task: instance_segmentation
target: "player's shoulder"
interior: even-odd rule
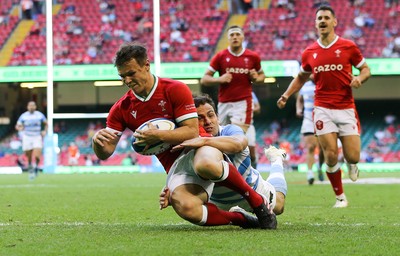
[[[113,104],[112,109],[129,109],[129,107],[134,100],[135,102],[135,98],[131,90],[129,90]]]
[[[185,86],[187,85],[183,83],[183,82],[168,78],[160,78],[159,76],[158,80],[159,86],[168,86],[166,87],[175,86]]]
[[[352,40],[340,37],[337,42],[338,45],[346,47],[356,47],[356,43],[353,41]]]
[[[259,58],[259,54],[256,52],[252,50],[246,48],[244,52],[245,57],[246,56],[250,56],[257,57]]]
[[[308,46],[307,46],[303,52],[303,54],[308,54],[306,53],[314,52],[316,50],[321,49],[321,48],[317,41],[314,42]]]
[[[234,124],[227,124],[229,125],[221,126],[220,127],[220,136],[240,135],[244,135],[244,133],[242,129],[238,126]]]

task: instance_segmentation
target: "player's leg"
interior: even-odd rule
[[[194,149],[192,151],[178,159],[168,174],[167,181],[167,186],[170,192],[169,198],[167,199],[163,198],[163,201],[168,200],[178,215],[184,219],[198,225],[204,225],[208,226],[233,224],[243,227],[259,227],[258,219],[254,216],[246,216],[245,214],[237,212],[231,212],[220,210],[213,204],[208,202],[208,199],[212,192],[214,185],[214,183],[208,180],[205,180],[196,175],[192,167],[194,153]]]
[[[276,219],[274,214],[268,210],[268,203],[264,201],[263,197],[261,196],[250,187],[236,168],[232,163],[229,163],[224,160],[223,155],[218,149],[206,146],[197,149],[194,159],[193,164],[194,169],[197,174],[204,179],[208,179],[212,181],[235,191],[244,197],[253,209],[259,220],[261,228],[276,229]]]
[[[325,163],[327,164],[327,168],[326,172],[329,180],[336,196],[336,204],[333,206],[336,208],[347,207],[348,203],[343,191],[343,188],[341,174],[341,163],[338,163],[338,146],[337,141],[339,129],[335,122],[338,113],[334,110],[318,107],[314,107],[314,125],[316,133],[318,137],[319,144],[324,153]]]
[[[360,124],[357,112],[355,109],[347,109],[343,110],[338,110],[336,115],[341,121],[339,127],[339,136],[342,143],[343,156],[347,164],[350,179],[353,181],[357,180],[359,173],[357,165],[360,159],[361,144],[360,133]]]
[[[256,131],[254,125],[250,125],[246,133],[246,136],[248,140],[248,146],[250,154],[251,162],[252,167],[256,169],[257,168],[257,164],[256,145]]]
[[[319,142],[324,153],[324,156],[327,167],[326,173],[329,180],[336,196],[336,203],[333,207],[338,208],[347,207],[348,203],[344,193],[341,175],[341,163],[338,163],[337,133],[329,133],[328,134],[320,135],[318,136]]]
[[[205,190],[200,186],[196,184],[186,184],[176,187],[171,195],[171,204],[178,215],[184,219],[194,224],[204,226],[208,226],[227,225],[231,224],[246,227],[258,227],[258,220],[255,216],[249,219],[244,213],[224,211],[220,209],[215,205],[208,202],[208,196]]]
[[[32,151],[32,156],[35,162],[34,167],[34,172],[37,177],[39,165],[42,152],[42,149],[40,148],[34,148]]]
[[[266,156],[269,160],[271,164],[270,173],[267,179],[267,182],[272,185],[276,192],[276,204],[273,209],[274,213],[278,215],[283,213],[284,209],[285,199],[287,192],[287,183],[284,175],[283,160],[286,156],[286,152],[282,149],[278,149],[273,146],[269,146],[271,147],[265,149],[264,152]]]
[[[324,155],[323,151],[320,146],[319,146],[318,163],[318,177],[320,181],[324,181],[324,175],[322,169],[323,164],[325,161]],[[319,145],[319,143],[317,144]]]
[[[315,149],[318,143],[317,139],[313,133],[306,133],[308,134],[304,134],[304,140],[306,151],[306,161],[308,169],[307,174],[307,181],[311,186],[314,182],[314,177],[313,166],[315,162],[315,158],[314,153],[315,155]]]
[[[356,181],[359,175],[359,171],[357,165],[359,161],[360,157],[360,153],[361,143],[360,136],[356,135],[348,135],[350,136],[345,136],[341,137],[342,146],[343,150],[344,157],[348,168],[349,176],[352,181]]]

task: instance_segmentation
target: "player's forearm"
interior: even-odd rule
[[[200,81],[202,85],[206,86],[210,86],[219,85],[220,83],[219,79],[209,75],[204,75],[201,80],[202,81]]]
[[[363,83],[367,81],[371,75],[370,68],[367,66],[363,67],[360,71],[360,74],[358,76],[360,79],[361,83]]]
[[[300,90],[304,84],[306,80],[304,79],[299,75],[295,78],[294,78],[287,89],[287,90],[281,95],[287,99],[292,95]]]
[[[224,153],[231,154],[238,153],[242,151],[246,148],[247,144],[247,140],[246,139],[239,136],[237,138],[232,136],[220,136],[218,137],[205,137],[205,146],[210,146],[216,148],[222,152]]]
[[[107,146],[107,144],[104,146],[98,145],[100,144],[93,143],[92,147],[94,152],[95,152],[96,156],[101,160],[105,160],[109,158],[113,153],[115,149],[115,148],[108,144]]]

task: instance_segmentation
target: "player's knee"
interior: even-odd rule
[[[279,215],[283,213],[284,211],[284,205],[276,205],[274,209],[273,208],[273,212],[277,215]]]
[[[196,203],[191,200],[185,200],[181,198],[177,198],[172,196],[171,201],[171,203],[176,213],[182,218],[188,221],[193,223],[197,223],[201,220],[201,216],[197,216],[196,211],[196,210],[198,206]]]
[[[215,159],[205,158],[204,158],[200,161],[196,161],[196,163],[194,163],[194,169],[197,174],[201,177],[207,179],[218,179],[222,174],[222,167],[220,163],[220,161],[215,161]]]

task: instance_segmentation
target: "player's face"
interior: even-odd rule
[[[230,47],[234,49],[236,49],[242,47],[242,43],[244,39],[244,35],[241,33],[237,32],[233,32],[228,35],[228,39]]]
[[[128,87],[135,93],[142,96],[146,96],[151,89],[153,85],[151,84],[150,75],[150,65],[148,59],[145,64],[146,65],[140,66],[135,59],[133,59],[119,67],[117,67],[119,75],[124,84]]]
[[[32,113],[36,110],[36,103],[34,102],[29,102],[27,106],[27,110]]]
[[[321,10],[317,12],[316,17],[316,27],[318,31],[321,36],[325,36],[331,33],[334,33],[334,28],[335,28],[337,24],[337,20],[329,10]]]
[[[207,103],[203,105],[200,105],[197,109],[199,124],[201,126],[203,126],[207,133],[211,134],[215,137],[218,133],[219,129],[219,123],[218,118],[213,108],[210,104]]]

